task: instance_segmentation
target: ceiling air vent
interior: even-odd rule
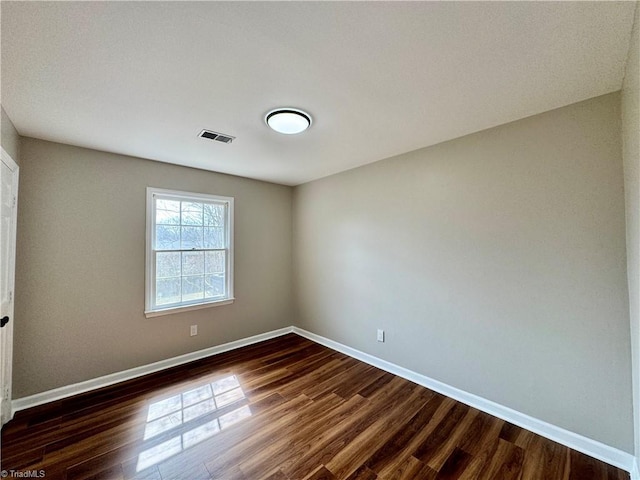
[[[205,129],[200,132],[199,137],[205,138],[209,139],[228,144],[232,142],[235,138],[235,137],[217,132],[211,131]]]

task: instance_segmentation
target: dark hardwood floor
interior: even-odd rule
[[[301,479],[505,479],[620,480],[629,478],[627,473],[405,380],[292,334],[18,413],[2,430],[2,470],[43,471],[46,479],[139,479],[151,480],[184,479],[272,480]]]

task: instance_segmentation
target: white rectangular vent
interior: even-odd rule
[[[205,138],[228,144],[232,142],[235,138],[235,137],[217,132],[211,131],[205,129],[200,132],[199,137]]]

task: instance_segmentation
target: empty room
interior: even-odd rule
[[[0,415],[0,477],[66,480],[389,480],[393,479],[528,480],[640,480],[640,7],[637,1],[484,2],[392,1],[85,2],[0,1],[1,62]]]

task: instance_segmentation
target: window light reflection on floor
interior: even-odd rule
[[[156,402],[149,405],[143,440],[152,442],[155,436],[182,427],[194,420],[205,415],[211,414],[246,398],[236,376],[232,375]],[[251,416],[252,412],[247,404],[217,416],[209,421],[182,432],[168,440],[146,449],[139,454],[136,471],[138,472],[157,464],[215,435],[226,428]]]

